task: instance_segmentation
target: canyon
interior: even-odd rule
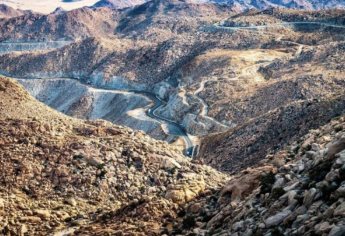
[[[341,2],[333,1],[326,4],[315,1],[265,1],[254,3],[234,1],[152,1],[100,1],[94,5],[70,10],[59,9],[46,13],[0,7],[0,134],[0,183],[0,205],[1,233],[9,235],[229,235],[342,235],[344,231],[344,160],[345,68],[343,62],[345,54],[345,12]]]
[[[285,117],[285,109],[296,109],[296,114],[304,113],[303,104],[315,99],[319,101],[324,96],[321,87],[327,84],[334,92],[329,92],[325,102],[331,101],[331,97],[342,96],[342,79],[338,69],[323,68],[329,75],[320,75],[315,69],[303,74],[312,78],[300,78],[302,70],[298,66],[293,69],[293,76],[275,80],[270,68],[285,63],[287,68],[303,64],[313,67],[304,57],[312,52],[324,60],[331,55],[321,53],[326,50],[343,53],[341,47],[345,26],[341,24],[343,11],[324,11],[317,16],[312,12],[303,14],[304,20],[300,20],[299,11],[269,9],[262,11],[253,10],[245,13],[228,15],[228,8],[224,6],[174,1],[154,1],[123,11],[105,7],[77,9],[69,12],[52,13],[48,16],[32,13],[3,21],[3,25],[14,24],[15,28],[2,34],[4,41],[0,46],[0,70],[2,74],[16,78],[39,100],[69,115],[86,119],[102,119],[143,131],[155,138],[180,146],[188,156],[192,156],[222,170],[233,171],[253,165],[279,143],[269,145],[259,154],[255,144],[240,141],[246,134],[253,138],[255,130],[248,126],[248,132],[238,136],[236,131],[254,120],[264,127],[266,122],[279,114],[278,108],[283,109],[281,115]],[[342,104],[332,100],[335,110],[322,121],[317,119],[317,125],[343,112]],[[234,154],[227,143],[225,154],[218,140],[228,140],[235,133]],[[237,153],[241,145],[254,151],[243,152],[247,161],[233,161],[223,156],[245,158]],[[21,28],[29,19],[33,20],[30,32]],[[83,27],[74,28],[73,21],[85,19]],[[306,85],[314,82],[313,76],[320,82],[319,87]],[[183,22],[175,19],[175,14],[188,19]],[[297,134],[287,132],[286,138],[295,138]],[[57,28],[48,28],[50,22],[56,22]],[[61,28],[57,22],[62,22],[68,19]],[[213,152],[213,146],[218,146],[218,152]],[[169,27],[174,21],[176,30]],[[337,64],[330,60],[326,64]],[[161,24],[169,24],[163,29]],[[317,103],[315,109],[323,104]],[[187,18],[187,14],[196,16]],[[101,27],[110,21],[107,27]]]

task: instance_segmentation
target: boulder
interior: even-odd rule
[[[327,235],[330,236],[341,236],[345,235],[345,226],[343,225],[341,226],[333,226],[329,234]]]
[[[283,211],[278,213],[266,219],[264,222],[267,228],[278,225],[286,218],[292,213],[291,210],[285,210]]]
[[[343,202],[335,209],[334,214],[334,216],[338,216],[345,217],[345,202]]]

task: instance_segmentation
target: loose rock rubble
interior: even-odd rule
[[[225,186],[223,190],[187,204],[184,220],[193,219],[187,227],[178,229],[183,233],[192,232],[198,235],[331,235],[345,235],[345,125],[345,117],[343,116],[316,130],[311,130],[307,135],[276,154],[267,156],[268,162],[261,167],[247,169],[235,177]],[[194,211],[197,206],[202,206],[200,210]]]

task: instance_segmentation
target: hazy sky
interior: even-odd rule
[[[0,0],[0,4],[1,3],[11,6],[11,7],[20,9],[25,10],[31,10],[42,13],[49,13],[53,11],[58,7],[62,7],[66,10],[70,10],[84,6],[89,6],[94,4],[99,0],[84,0],[73,2],[68,3],[66,2],[62,2],[62,0]]]

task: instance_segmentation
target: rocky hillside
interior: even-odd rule
[[[71,11],[57,10],[47,15],[28,13],[21,16],[8,19],[2,19],[0,22],[0,41],[33,40],[37,40],[42,41],[47,40],[70,39],[74,39],[90,37],[111,37],[115,31],[119,32],[128,31],[146,31],[150,30],[150,34],[155,33],[159,33],[159,29],[164,31],[169,30],[165,27],[161,27],[162,22],[178,29],[183,28],[191,29],[200,21],[209,21],[215,18],[225,17],[228,8],[214,4],[198,4],[173,0],[166,1],[158,0],[147,2],[133,8],[122,10],[112,7],[85,7],[72,10]],[[176,16],[185,17],[184,21],[179,20]],[[127,5],[130,2],[125,1]]]
[[[4,25],[12,22],[15,26],[4,30],[3,37],[18,38],[40,38],[49,35],[55,39],[66,37],[75,40],[60,48],[32,52],[8,53],[0,56],[0,73],[15,77],[39,78],[70,77],[77,78],[94,86],[116,89],[134,89],[153,92],[166,101],[157,110],[158,115],[182,125],[187,132],[201,139],[200,151],[197,158],[221,170],[233,172],[257,163],[269,152],[283,146],[286,140],[294,140],[307,132],[311,128],[316,128],[343,112],[344,81],[342,61],[344,53],[344,31],[342,27],[345,10],[304,11],[277,9],[270,9],[262,11],[253,10],[236,15],[227,8],[208,3],[204,4],[193,1],[157,1],[148,2],[139,6],[121,11],[105,8],[94,9],[85,8],[68,12],[56,13],[32,19],[32,25],[54,25],[56,30],[20,33],[25,27],[16,21],[29,16],[22,16],[3,21]],[[295,21],[317,22],[337,25],[333,26],[325,25],[308,26],[295,25],[254,29],[230,29],[234,25],[253,26]],[[69,25],[81,18],[85,27],[76,29]],[[310,116],[316,112],[319,119],[310,120]],[[57,36],[58,29],[62,29],[62,36]],[[328,111],[318,110],[329,105]],[[289,128],[289,124],[294,124],[296,129]],[[94,34],[101,37],[88,37]],[[76,39],[77,35],[84,39]],[[102,28],[103,24],[110,26]],[[276,127],[273,131],[269,127]],[[63,27],[65,20],[67,25]]]
[[[133,128],[134,129],[143,131],[150,136],[160,140],[174,141],[177,138],[167,135],[163,126],[159,121],[149,118],[145,113],[145,108],[152,107],[152,101],[143,95],[115,90],[111,90],[99,89],[85,85],[76,80],[70,79],[19,79],[18,82],[22,84],[29,93],[40,101],[53,108],[63,113],[77,118],[90,120],[103,119],[121,125]]]
[[[208,167],[191,163],[170,145],[152,139],[140,132],[135,132],[127,128],[116,126],[104,121],[87,122],[66,117],[31,98],[24,89],[11,79],[0,78],[1,107],[0,112],[1,133],[0,144],[1,177],[0,202],[1,230],[2,234],[42,234],[73,231],[84,225],[91,226],[99,220],[124,213],[124,209],[134,209],[132,207],[149,206],[154,215],[147,212],[138,214],[139,219],[124,220],[118,221],[111,232],[118,230],[140,231],[158,235],[164,222],[173,222],[180,205],[192,199],[204,191],[216,188],[226,180],[225,176]]]
[[[206,166],[189,162],[174,147],[152,139],[142,133],[101,121],[87,122],[65,116],[32,99],[15,81],[5,78],[0,78],[1,107],[0,112],[1,133],[0,144],[0,181],[1,233],[6,234],[84,234],[103,235],[108,234],[177,235],[222,235],[226,234],[243,235],[282,234],[295,235],[307,234],[318,235],[343,235],[345,231],[344,213],[345,149],[345,117],[338,117],[325,125],[308,133],[274,154],[270,154],[255,167],[249,168],[232,176],[226,176]]]
[[[266,80],[262,85],[248,91],[248,97],[243,91],[240,97],[236,97],[236,91],[228,98],[233,101],[225,108],[220,112],[227,116],[231,116],[233,121],[242,125],[222,133],[206,137],[201,147],[199,157],[207,163],[229,171],[235,171],[239,168],[249,166],[266,156],[268,152],[273,151],[285,144],[287,140],[294,140],[308,131],[328,122],[332,118],[345,113],[344,92],[344,79],[342,66],[337,55],[344,55],[343,42],[335,44],[331,43],[317,47],[310,51],[303,51],[299,57],[289,60],[276,60],[272,63],[259,69]],[[223,98],[225,103],[229,101],[224,99],[224,95],[217,93]]]
[[[343,116],[335,119],[319,129],[313,130],[276,154],[267,156],[268,162],[257,168],[248,169],[233,177],[222,190],[217,193],[188,203],[183,214],[186,224],[174,231],[183,234],[192,232],[198,235],[324,235],[334,236],[345,234],[345,186],[345,117]]]
[[[85,7],[69,11],[56,11],[50,14],[46,15],[31,13],[8,19],[4,19],[0,20],[0,41],[45,41],[50,40],[73,39],[84,38],[92,36],[101,36],[111,34],[115,29],[118,18],[118,11],[107,8],[91,8]]]
[[[62,48],[55,50],[42,51],[39,53],[16,53],[4,55],[0,55],[2,57],[1,61],[3,61],[3,68],[2,70],[9,74],[19,77],[31,77],[35,78],[40,77],[80,77],[88,75],[95,69],[95,67],[111,54],[115,48],[108,47],[105,41],[101,41],[96,38],[88,38],[84,40],[77,41]],[[21,61],[21,63],[13,63],[16,61]]]
[[[344,113],[345,109],[344,95],[327,100],[313,100],[290,103],[289,105],[273,110],[266,114],[251,120],[235,128],[223,133],[208,136],[203,139],[198,158],[210,165],[229,172],[236,172],[241,169],[254,165],[266,157],[268,153],[277,151],[288,142],[292,142],[312,129],[316,128],[326,123],[331,119]]]

